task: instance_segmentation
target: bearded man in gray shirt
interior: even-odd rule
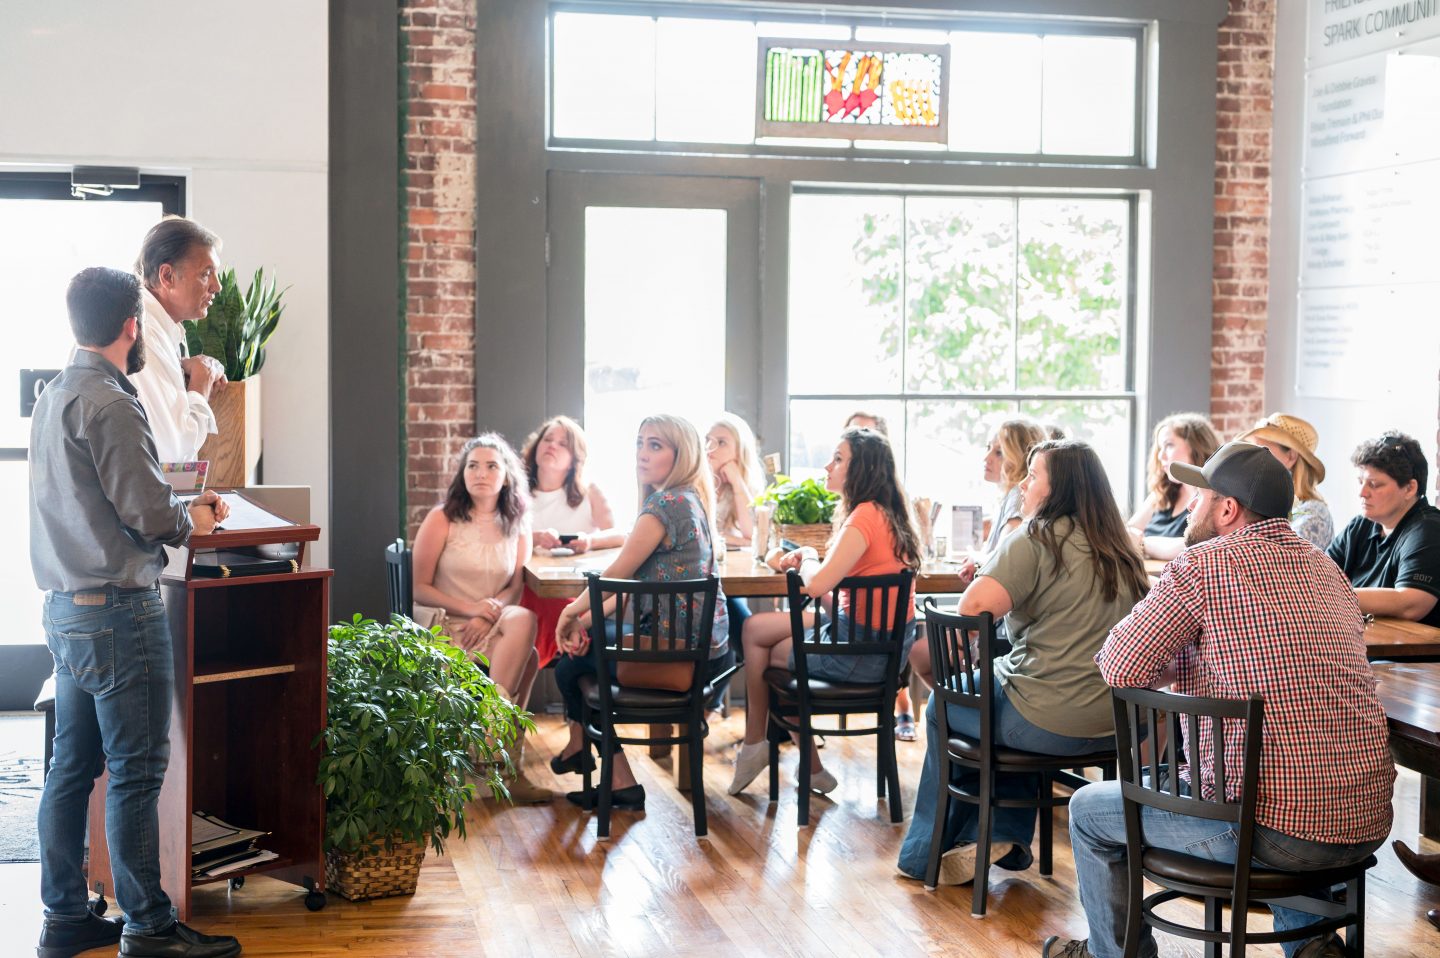
[[[115,269],[89,268],[74,276],[66,292],[69,318],[79,348],[69,366],[44,390],[34,409],[29,456],[32,566],[38,587],[46,591],[43,626],[55,664],[55,733],[53,757],[38,816],[45,919],[37,952],[40,958],[63,958],[118,941],[124,958],[229,958],[241,952],[236,938],[203,936],[176,921],[172,904],[160,885],[158,799],[169,758],[168,734],[174,681],[173,653],[157,581],[165,563],[164,545],[183,546],[193,534],[208,534],[229,510],[212,490],[183,505],[161,475],[152,433],[129,376],[144,366],[143,308],[139,278]],[[89,913],[82,865],[87,805],[96,777],[109,769],[105,819],[117,901],[124,912],[124,925]]]

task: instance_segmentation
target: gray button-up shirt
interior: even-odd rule
[[[151,430],[130,380],[99,353],[82,349],[40,395],[33,414],[29,455],[31,559],[37,585],[44,590],[72,592],[109,586],[134,587],[154,585],[165,565],[164,545],[183,546],[193,529],[190,515],[161,474]]]

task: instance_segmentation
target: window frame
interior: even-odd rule
[[[1119,390],[1072,392],[1014,390],[1005,392],[958,391],[942,392],[904,389],[903,347],[905,325],[908,319],[902,290],[901,314],[902,344],[901,391],[892,393],[796,393],[790,390],[786,371],[784,454],[788,468],[792,444],[790,408],[795,401],[850,401],[859,409],[880,402],[897,402],[906,413],[902,428],[908,451],[908,403],[912,401],[1034,402],[1103,401],[1123,402],[1127,409],[1127,428],[1132,437],[1137,434],[1141,399],[1137,386],[1137,349],[1141,256],[1139,237],[1141,196],[1136,192],[996,190],[878,189],[847,188],[839,185],[808,187],[796,185],[789,195],[884,196],[902,198],[935,198],[1104,200],[1125,202],[1127,228],[1125,306],[1121,329],[1121,357],[1124,368],[1124,387]],[[1146,450],[1132,440],[1126,464],[1127,477],[1135,475]],[[789,335],[790,316],[787,309],[785,334]]]
[[[1142,168],[1148,165],[1149,70],[1149,23],[1132,21],[1096,22],[1045,18],[1025,19],[991,15],[871,15],[828,10],[807,16],[797,10],[769,11],[760,6],[716,7],[608,0],[556,0],[548,5],[545,20],[545,64],[544,133],[546,150],[643,154],[745,156],[759,158],[812,158],[914,161],[962,165],[1011,164],[1070,167]],[[945,150],[914,150],[874,148],[857,139],[848,148],[793,145],[710,143],[706,142],[557,137],[553,134],[555,110],[554,67],[555,55],[553,17],[560,13],[752,21],[762,19],[768,23],[795,23],[798,29],[820,25],[858,27],[905,28],[956,31],[1129,38],[1135,42],[1135,60],[1132,151],[1128,156],[1044,153],[985,153]],[[842,130],[837,130],[836,139],[846,139]]]

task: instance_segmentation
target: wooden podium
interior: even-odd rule
[[[326,650],[331,569],[304,567],[304,544],[319,538],[318,525],[291,524],[276,527],[224,530],[192,538],[181,567],[177,562],[160,580],[174,649],[175,677],[170,733],[171,754],[159,801],[161,882],[183,921],[189,918],[192,887],[227,880],[237,889],[249,874],[265,874],[306,888],[306,906],[315,911],[324,906],[324,800],[317,778],[320,750],[313,746],[326,721],[327,656]],[[191,877],[191,814],[200,810],[237,826],[268,831],[256,844],[278,854],[278,858],[219,877]],[[299,544],[292,572],[205,578],[195,574],[196,553],[292,543]],[[104,823],[106,778],[99,779],[89,805],[90,860],[88,878],[91,889],[109,895],[113,886]]]

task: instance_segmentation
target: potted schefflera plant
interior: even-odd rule
[[[219,487],[243,486],[255,482],[261,449],[260,372],[266,360],[266,344],[277,328],[284,308],[281,299],[288,288],[279,290],[273,277],[267,282],[263,269],[257,269],[247,290],[241,291],[233,268],[219,274],[220,287],[203,320],[184,322],[190,356],[207,355],[221,361],[228,384],[211,392],[210,403],[218,431],[207,439],[198,456],[210,461],[207,483]]]
[[[414,893],[427,844],[440,854],[452,832],[465,837],[465,808],[481,787],[501,798],[508,796],[501,775],[510,768],[510,751],[520,733],[534,728],[529,713],[507,701],[479,665],[441,635],[399,615],[384,623],[359,616],[331,627],[328,648],[328,726],[317,743],[325,746],[318,777],[326,800],[326,888],[352,901]]]
[[[799,546],[812,546],[823,559],[832,532],[834,516],[839,500],[839,495],[826,489],[823,483],[813,478],[797,481],[783,475],[775,475],[775,480],[755,501],[755,505],[768,504],[774,507],[773,518],[781,538]]]

